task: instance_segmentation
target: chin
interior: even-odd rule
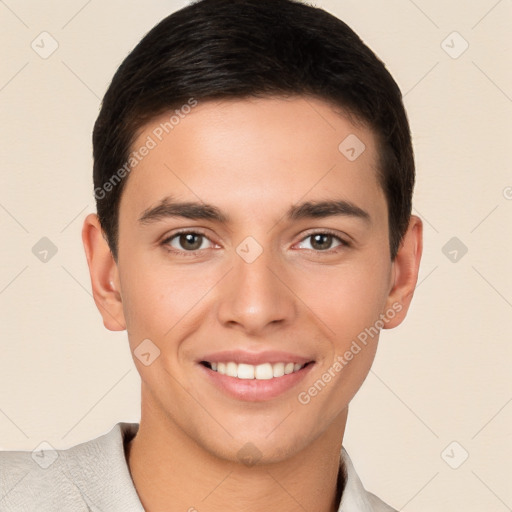
[[[310,435],[294,433],[288,428],[283,428],[278,436],[275,432],[269,435],[269,429],[265,428],[265,433],[257,432],[237,432],[228,442],[220,444],[212,441],[211,432],[204,433],[208,437],[198,441],[203,448],[217,458],[230,462],[244,465],[248,467],[262,465],[278,463],[290,459],[297,455],[320,434]]]

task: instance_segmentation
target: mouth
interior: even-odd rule
[[[237,363],[233,361],[219,362],[201,361],[200,364],[209,369],[222,375],[243,380],[270,380],[279,378],[299,372],[304,368],[314,363],[314,361],[310,361],[305,363],[289,362],[282,362],[272,363],[268,362],[256,365],[241,363]]]
[[[240,351],[227,351],[203,356],[198,362],[197,366],[208,383],[228,397],[245,402],[264,402],[281,397],[291,396],[294,391],[316,365],[316,361],[296,354],[270,351],[255,353]]]

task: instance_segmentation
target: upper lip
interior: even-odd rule
[[[291,362],[304,365],[305,364],[313,361],[313,359],[288,352],[276,351],[269,351],[251,352],[236,350],[228,350],[230,351],[225,351],[208,354],[201,358],[199,362],[203,361],[212,363],[227,362],[234,362],[238,364],[244,364],[257,365],[265,363],[269,363],[273,364],[282,362],[285,363]]]

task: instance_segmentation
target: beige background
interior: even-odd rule
[[[512,177],[510,166],[512,87],[510,26],[512,10],[511,0],[450,1],[438,0],[323,0],[316,3],[344,19],[386,63],[403,90],[414,136],[418,174],[414,211],[425,220],[425,249],[417,295],[407,322],[393,331],[384,331],[373,370],[352,403],[345,443],[365,486],[398,509],[408,511],[512,511],[511,367],[512,259]],[[0,226],[2,238],[0,277],[1,341],[0,374],[0,449],[32,449],[44,439],[60,449],[103,434],[119,421],[139,421],[139,378],[129,354],[126,334],[106,331],[92,299],[80,232],[85,214],[95,211],[92,190],[91,132],[101,98],[117,66],[148,29],[186,1],[137,2],[116,0],[26,1],[0,1],[0,37],[2,64],[0,71]],[[42,31],[48,31],[60,47],[44,60],[30,46]],[[59,251],[44,264],[31,249],[43,237],[49,238]],[[454,247],[442,248],[455,236],[469,251],[452,262]],[[470,457],[457,469],[450,468],[461,460],[465,449]]]

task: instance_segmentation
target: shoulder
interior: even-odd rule
[[[64,510],[80,512],[94,510],[118,510],[110,505],[117,502],[120,494],[126,497],[126,502],[133,505],[133,500],[137,501],[124,454],[124,441],[126,437],[135,435],[138,427],[137,423],[118,423],[107,433],[99,437],[63,450],[55,450],[49,445],[37,451],[0,451],[0,510],[7,512],[16,512],[37,510],[41,512]]]

